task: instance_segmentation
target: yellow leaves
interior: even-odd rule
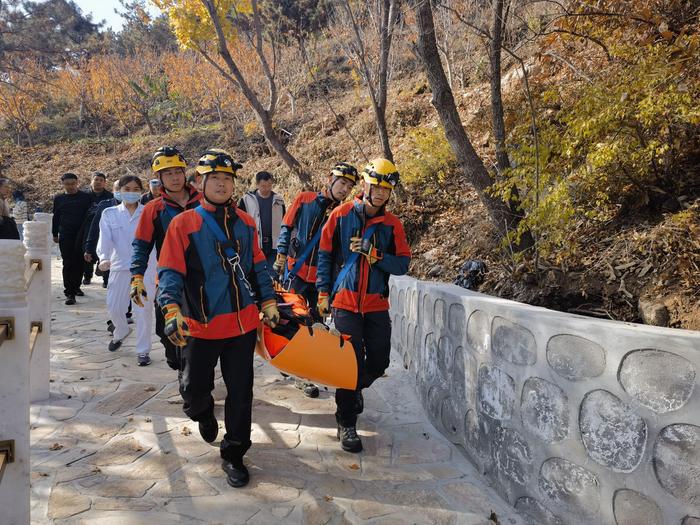
[[[259,127],[256,121],[255,120],[251,120],[244,125],[243,130],[245,136],[247,137],[251,137],[255,135],[259,132]]]
[[[399,168],[402,174],[402,179],[408,184],[426,184],[430,186],[443,182],[450,171],[454,169],[456,160],[441,127],[439,128],[417,128],[409,134],[410,152],[405,155],[403,163]]]
[[[27,133],[38,128],[37,118],[45,106],[44,94],[41,90],[43,81],[46,75],[36,64],[26,63],[20,68],[35,79],[35,82],[29,82],[13,73],[9,73],[0,86],[0,116],[17,131],[23,131]]]
[[[185,48],[195,49],[201,44],[216,40],[215,28],[204,0],[153,0],[156,6],[163,12],[167,14],[174,32],[181,45]],[[231,19],[237,14],[250,14],[252,10],[251,0],[209,0],[215,9],[215,14],[219,21],[225,36],[229,40],[235,40],[236,31]]]

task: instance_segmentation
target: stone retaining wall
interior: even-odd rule
[[[700,525],[700,333],[607,321],[560,313],[467,291],[458,287],[403,278],[391,278],[392,343],[414,380],[423,406],[438,429],[464,450],[469,458],[488,478],[501,494],[533,524]]]

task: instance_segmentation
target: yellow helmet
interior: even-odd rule
[[[378,158],[373,160],[364,168],[363,173],[364,181],[372,185],[377,185],[388,188],[393,189],[399,181],[399,173],[393,162],[383,158]]]
[[[177,148],[169,146],[163,146],[156,151],[153,156],[151,162],[152,171],[156,173],[162,170],[175,167],[179,167],[185,169],[188,167],[184,157]]]
[[[199,159],[198,163],[195,169],[198,174],[203,175],[216,171],[221,172],[228,173],[235,176],[237,170],[242,168],[241,164],[235,162],[229,153],[222,149],[213,148],[206,151],[203,156]]]
[[[359,176],[355,167],[347,163],[343,162],[338,162],[331,171],[331,175],[337,177],[343,177],[353,182],[353,184],[357,183]]]

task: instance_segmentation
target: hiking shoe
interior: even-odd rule
[[[212,410],[208,415],[198,422],[199,430],[200,434],[204,441],[208,443],[212,443],[216,438],[218,434],[218,422]]]
[[[75,292],[76,297],[77,296],[83,297],[85,295],[83,291],[79,289]]]
[[[337,432],[337,438],[340,440],[342,449],[347,452],[356,453],[360,452],[363,449],[361,440],[357,433],[355,426],[344,427],[339,424]]]
[[[91,283],[91,278],[87,278],[87,277],[83,279],[82,282],[83,285],[90,285]]]
[[[304,395],[310,398],[317,398],[319,395],[319,390],[317,386],[313,383],[305,382],[297,378],[295,380],[295,387],[303,391]]]
[[[108,348],[110,352],[113,352],[119,349],[122,345],[122,340],[113,340],[109,342]]]
[[[242,459],[234,462],[230,462],[225,460],[222,461],[222,468],[227,476],[227,481],[229,485],[235,488],[241,488],[248,484],[250,478],[248,470],[243,463]]]
[[[147,366],[151,364],[151,359],[149,355],[150,354],[138,354],[137,358],[138,366]]]
[[[76,304],[76,300],[74,295],[66,295],[67,299],[66,299],[64,304],[67,305],[74,305]]]
[[[363,395],[361,391],[356,391],[355,412],[358,415],[363,413],[364,406],[364,402]]]

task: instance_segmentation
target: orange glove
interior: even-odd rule
[[[286,265],[287,257],[285,254],[278,253],[275,261],[273,265],[273,271],[278,274],[282,274]]]
[[[280,317],[279,311],[277,307],[276,300],[272,299],[265,302],[261,305],[261,311],[263,315],[263,322],[272,328],[276,326],[279,321]]]
[[[148,301],[147,293],[145,287],[143,275],[137,274],[132,276],[131,282],[130,297],[132,302],[138,306],[144,308],[144,301]]]
[[[325,317],[329,315],[331,311],[329,294],[326,292],[319,292],[318,296],[317,305],[317,309],[320,316]]]
[[[360,237],[351,237],[350,251],[359,253],[365,256],[369,264],[372,265],[383,258],[383,253],[375,248],[369,239],[363,239]]]
[[[180,309],[180,306],[176,304],[167,304],[162,309],[164,316],[165,324],[164,329],[164,333],[175,346],[185,346],[187,342],[186,338],[191,336],[188,326],[185,321]]]

